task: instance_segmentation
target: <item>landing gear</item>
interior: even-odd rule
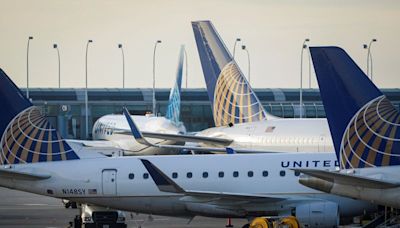
[[[76,215],[74,219],[74,228],[81,228],[82,226],[82,220],[80,216],[78,215]]]

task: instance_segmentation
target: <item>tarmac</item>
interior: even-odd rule
[[[28,227],[39,228],[62,228],[69,227],[69,223],[79,213],[79,209],[66,209],[60,199],[52,198],[23,192],[0,187],[0,227],[11,228],[24,228]],[[181,228],[185,227],[196,228],[224,228],[226,223],[226,219],[220,219],[201,217],[195,217],[188,225],[189,219],[160,216],[152,216],[151,222],[148,215],[132,213],[127,213],[127,224],[129,228],[133,228],[141,226],[143,228]],[[243,219],[232,219],[234,227],[242,227],[247,221]]]

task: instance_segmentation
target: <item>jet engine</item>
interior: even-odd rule
[[[299,221],[302,225],[302,227],[313,228],[321,227],[330,228],[338,227],[340,218],[338,204],[333,202],[325,201],[317,201],[319,202],[306,203],[298,205],[295,209],[295,216]]]

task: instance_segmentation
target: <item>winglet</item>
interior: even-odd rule
[[[123,112],[126,118],[131,130],[131,132],[134,137],[139,143],[144,144],[149,146],[153,146],[153,144],[147,141],[143,136],[139,129],[136,125],[131,117],[129,112],[126,107],[123,107]]]
[[[177,184],[172,180],[158,168],[153,164],[149,161],[145,159],[140,159],[143,164],[156,184],[160,191],[164,192],[179,193],[185,193],[185,191]]]

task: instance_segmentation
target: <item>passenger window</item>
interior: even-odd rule
[[[178,173],[174,172],[172,174],[172,178],[176,179],[178,177]]]
[[[262,173],[263,177],[267,177],[268,175],[268,171],[264,170]]]
[[[253,177],[254,174],[253,171],[248,171],[248,177]]]
[[[224,176],[224,172],[220,171],[218,174],[219,179],[220,178],[223,178]]]
[[[281,171],[280,172],[280,176],[284,177],[286,174],[287,173],[283,170]]]
[[[233,173],[233,177],[238,177],[239,176],[239,172],[238,171],[234,171]]]
[[[132,180],[133,178],[134,180],[134,174],[133,173],[129,173],[128,178]]]
[[[192,178],[192,176],[193,176],[191,172],[188,172],[186,176],[188,177],[186,178]]]
[[[143,179],[148,179],[149,178],[149,174],[148,173],[144,173],[143,175]]]
[[[204,177],[202,178],[207,178],[208,176],[208,172],[203,172],[202,176]]]

